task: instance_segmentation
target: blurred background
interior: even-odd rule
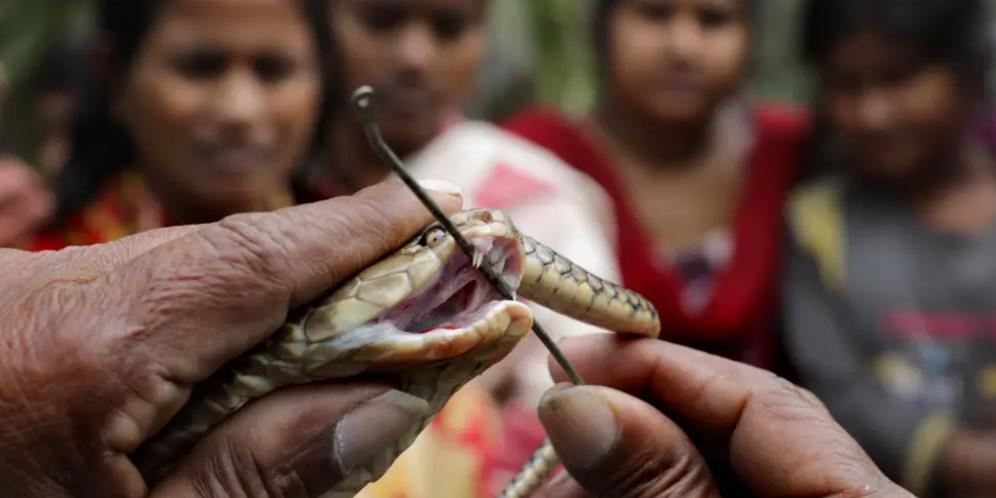
[[[148,0],[104,0],[107,52],[93,57],[88,87],[76,80],[90,61],[85,42],[94,22],[96,0],[1,0],[0,5],[0,246],[44,250],[106,242],[169,225],[214,222],[234,213],[263,211],[348,194],[391,177],[345,107],[350,89],[366,83],[378,88],[380,129],[415,177],[451,180],[463,189],[467,207],[501,208],[521,230],[593,272],[648,297],[667,326],[662,338],[774,371],[814,391],[892,479],[921,494],[938,486],[937,496],[996,496],[996,115],[992,107],[994,0],[409,0],[299,1],[299,9],[331,8],[336,13],[290,10],[285,2],[191,1],[208,11],[181,16]],[[534,341],[458,395],[441,418],[465,423],[434,427],[425,454],[405,463],[370,497],[493,497],[544,437],[534,407],[549,383],[542,346]],[[463,476],[464,493],[398,494],[438,471]],[[183,26],[152,38],[217,39],[191,44],[149,43],[138,49],[159,16]],[[551,330],[587,333],[564,317],[539,318]],[[230,65],[219,53],[242,53],[253,44],[267,47]],[[310,64],[299,40],[312,35],[321,40]],[[801,63],[803,47],[820,72],[814,75]]]
[[[489,52],[485,57],[475,97],[470,100],[467,111],[470,116],[491,119],[503,118],[529,101],[557,106],[571,114],[587,108],[594,94],[587,39],[591,0],[500,0],[491,4]],[[81,55],[53,53],[60,45],[86,34],[92,20],[92,0],[4,0],[0,5],[0,75],[5,103],[0,123],[0,137],[21,157],[36,159],[42,117],[29,111],[31,103],[37,96],[40,79],[57,80],[63,76],[46,71],[46,65],[55,70],[55,59]],[[794,25],[799,3],[795,0],[767,0],[764,6],[763,29],[759,30],[748,88],[752,95],[792,102],[803,102],[807,94],[806,79],[797,62]]]

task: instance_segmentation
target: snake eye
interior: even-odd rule
[[[434,226],[422,234],[419,243],[424,246],[430,247],[433,246],[442,240],[447,234],[445,229],[440,226]]]

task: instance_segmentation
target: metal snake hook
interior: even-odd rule
[[[499,276],[487,261],[476,257],[476,252],[473,247],[463,236],[426,192],[407,172],[402,161],[393,151],[385,141],[376,120],[376,107],[373,88],[365,85],[357,89],[353,95],[352,102],[365,134],[371,146],[418,198],[456,242],[471,261],[481,261],[476,266],[506,300],[516,300],[515,294]],[[524,498],[533,494],[557,464],[559,460],[549,439],[546,439],[542,445],[535,451],[520,473],[516,475],[500,493],[499,498]],[[580,385],[585,384],[581,376],[541,325],[534,320],[533,331],[555,360],[564,370],[573,384]]]
[[[413,192],[452,237],[471,260],[475,260],[475,250],[426,192],[407,172],[402,161],[393,151],[385,141],[376,120],[376,104],[372,87],[364,85],[357,89],[353,95],[353,104],[367,138],[371,146]],[[534,321],[534,332],[569,377],[572,383],[579,385],[585,383],[580,375],[540,324]],[[478,268],[496,288],[505,300],[516,300],[514,293],[498,275],[488,262],[481,260]]]

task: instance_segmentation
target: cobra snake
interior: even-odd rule
[[[367,374],[389,374],[397,378],[397,388],[427,401],[435,415],[457,389],[507,355],[532,326],[532,313],[524,303],[501,299],[494,287],[476,268],[485,257],[504,282],[522,297],[582,321],[622,333],[657,336],[660,322],[653,306],[640,295],[591,274],[544,245],[520,233],[501,211],[477,209],[461,212],[449,218],[464,237],[474,245],[475,257],[471,260],[437,222],[400,249],[367,268],[323,298],[296,312],[267,340],[196,387],[188,402],[168,425],[131,456],[150,484],[160,480],[208,431],[250,401],[285,386]],[[432,415],[363,468],[354,470],[324,498],[350,498],[379,477],[427,425]],[[552,453],[548,441],[522,472],[519,479],[537,480]]]

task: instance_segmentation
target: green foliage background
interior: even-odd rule
[[[83,31],[89,24],[92,4],[91,0],[0,0],[0,141],[12,147],[23,156],[31,157],[35,138],[34,122],[29,103],[31,92],[29,78],[37,68],[41,55],[53,42]]]
[[[474,104],[483,105],[487,117],[500,116],[524,102],[535,101],[558,106],[569,112],[580,112],[588,107],[595,95],[595,82],[590,55],[590,0],[493,0],[492,5],[492,48],[508,56],[515,52],[508,49],[520,43],[516,36],[529,37],[529,46],[525,55],[528,65],[529,91],[527,97],[515,92],[493,95]],[[759,98],[803,102],[808,94],[805,74],[798,65],[794,31],[800,0],[765,0],[755,31],[755,49],[747,89],[749,94]],[[491,72],[481,76],[485,80],[503,77],[501,65],[487,64],[484,69]],[[510,31],[508,25],[525,24],[527,29]]]

